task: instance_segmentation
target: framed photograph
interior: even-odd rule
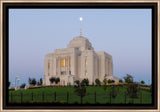
[[[21,1],[7,1],[9,0],[1,2],[1,68],[1,75],[0,79],[1,83],[1,111],[45,111],[103,111],[159,111],[159,89],[158,85],[160,85],[159,68],[159,32],[158,33],[159,25],[159,1],[155,0],[149,1],[79,1]]]

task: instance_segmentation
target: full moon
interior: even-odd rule
[[[82,19],[84,18],[80,17],[80,21],[84,20]]]

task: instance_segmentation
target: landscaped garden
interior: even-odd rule
[[[148,90],[144,90],[140,89],[136,94],[135,97],[132,97],[127,91],[127,86],[106,86],[105,90],[104,91],[104,86],[86,86],[86,91],[85,95],[81,98],[82,97],[74,92],[75,90],[76,89],[72,86],[73,87],[47,87],[30,89],[13,91],[9,91],[9,102],[45,102],[60,101],[61,103],[76,104],[81,104],[81,99],[82,99],[82,104],[96,104],[94,103],[103,104],[146,104],[150,104],[152,103],[152,99],[151,92]],[[134,93],[131,94],[134,96]]]
[[[75,81],[75,85],[73,86],[68,85],[63,87],[59,85],[57,86],[58,82],[60,82],[60,78],[51,78],[50,80],[52,85],[51,85],[47,87],[42,85],[42,78],[37,84],[37,81],[33,78],[34,79],[29,78],[29,82],[30,86],[28,89],[25,89],[25,84],[23,84],[19,87],[23,89],[13,90],[9,90],[9,103],[49,103],[53,104],[57,103],[62,104],[151,104],[152,102],[152,86],[144,85],[147,87],[141,87],[145,84],[142,80],[140,85],[140,83],[133,82],[133,78],[132,76],[127,74],[127,75],[128,76],[124,77],[125,83],[121,80],[117,83],[116,84],[114,80],[107,79],[105,74],[105,76],[103,82],[102,82],[98,79],[95,80],[95,85],[93,82],[93,85],[89,85],[89,80],[84,78],[81,82],[78,80]],[[35,85],[40,85],[38,86]]]

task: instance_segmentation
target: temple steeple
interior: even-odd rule
[[[80,28],[80,38],[82,35],[82,30]],[[80,19],[82,25],[82,23],[83,18],[82,17],[78,18]]]
[[[80,36],[82,36],[82,30],[80,28]]]

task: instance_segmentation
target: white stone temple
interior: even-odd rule
[[[51,85],[50,80],[51,77],[57,78],[58,76],[60,79],[60,85],[69,85],[67,84],[73,85],[75,84],[74,81],[77,80],[81,81],[82,80],[87,77],[89,81],[89,85],[95,84],[95,79],[99,78],[98,79],[102,82],[104,79],[105,74],[107,77],[105,78],[115,80],[115,82],[119,82],[119,78],[113,77],[113,63],[112,56],[104,51],[96,52],[87,38],[81,36],[81,32],[80,35],[80,36],[73,38],[67,46],[67,48],[61,49],[56,49],[55,48],[54,53],[50,53],[45,56],[44,67],[44,76],[43,85]]]

